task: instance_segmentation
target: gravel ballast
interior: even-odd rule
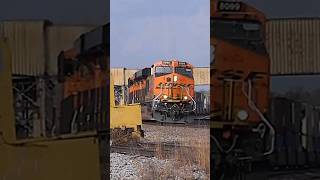
[[[201,140],[201,141],[209,143],[210,141],[210,129],[208,128],[197,128],[187,127],[161,126],[147,125],[143,125],[143,128],[145,132],[145,140],[151,142],[175,142],[186,143],[195,142]]]
[[[209,179],[209,177],[206,173],[195,166],[186,166],[177,168],[175,160],[166,159],[162,160],[154,157],[153,158],[141,157],[142,156],[127,155],[115,153],[111,153],[111,176],[110,178],[114,180],[132,180],[149,179],[153,179],[157,177],[156,179],[174,179],[178,180],[187,179]]]
[[[146,157],[134,155],[128,155],[116,153],[110,153],[111,162],[111,179],[118,180],[123,179],[132,180],[163,179],[181,180],[186,179],[209,179],[209,174],[205,170],[194,164],[194,161],[186,161],[182,162],[179,158],[176,157],[172,159],[160,159],[156,157]],[[190,146],[200,145],[201,146],[209,147],[210,137],[210,128],[202,128],[166,126],[148,125],[142,125],[145,132],[145,137],[140,141],[158,143],[163,142],[167,142]],[[189,156],[196,157],[210,156],[208,151],[207,154],[201,154],[193,153],[193,155],[189,154]],[[184,159],[185,155],[183,154],[182,158]]]

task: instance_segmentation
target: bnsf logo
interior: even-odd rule
[[[218,5],[218,10],[221,11],[240,11],[241,9],[241,4],[237,2],[219,2]]]

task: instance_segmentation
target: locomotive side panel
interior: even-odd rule
[[[265,48],[265,17],[263,13],[241,2],[233,1],[215,0],[211,0],[210,33],[211,57],[210,65],[211,87],[210,89],[211,95],[212,142],[213,146],[211,160],[214,164],[212,172],[214,176],[218,179],[225,175],[231,177],[238,176],[237,173],[247,170],[244,169],[237,172],[237,163],[228,161],[225,157],[229,156],[237,161],[250,164],[251,162],[263,160],[265,156],[270,155],[274,149],[275,131],[267,116],[269,101],[269,72],[270,60]],[[248,162],[242,161],[247,158]]]
[[[265,25],[266,19],[263,13],[256,9],[238,1],[211,0],[210,34],[211,56],[210,64],[211,86],[212,143],[213,147],[211,159],[214,165],[212,171],[215,179],[219,179],[224,176],[232,178],[243,176],[242,172],[254,171],[258,168],[293,168],[319,165],[319,137],[320,131],[319,108],[306,104],[283,98],[269,98],[270,64],[270,58],[266,51],[265,38]],[[242,163],[247,163],[243,166],[251,166],[250,170],[237,165]],[[235,162],[229,162],[231,158]]]
[[[214,65],[215,71],[214,76],[211,81],[212,82],[213,100],[212,106],[214,111],[219,111],[225,115],[228,114],[227,110],[230,105],[234,106],[230,115],[236,119],[237,112],[241,110],[248,112],[248,117],[247,121],[255,123],[261,121],[259,115],[249,107],[248,99],[244,91],[248,91],[248,87],[244,87],[245,79],[249,77],[254,73],[260,73],[259,77],[260,79],[253,80],[252,99],[260,110],[264,113],[266,113],[268,108],[269,88],[269,77],[268,73],[269,67],[269,60],[267,56],[261,55],[239,47],[231,43],[225,42],[222,40],[216,40],[215,53],[216,60]],[[231,79],[235,80],[233,84],[229,83]],[[231,55],[226,52],[236,52]],[[230,92],[231,88],[233,88],[233,92]],[[233,87],[229,86],[233,85]]]
[[[102,122],[105,117],[103,113],[106,109],[106,105],[103,101],[107,95],[107,73],[102,61],[107,61],[107,57],[100,57],[101,61],[94,55],[78,56],[73,48],[65,52],[62,52],[59,57],[59,63],[63,68],[59,68],[59,80],[61,84],[59,91],[62,91],[61,111],[58,115],[64,123],[60,123],[60,133],[65,134],[75,131],[86,131],[95,129],[95,124]],[[87,61],[87,65],[81,65],[80,61]]]

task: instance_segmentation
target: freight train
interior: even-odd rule
[[[70,133],[68,132],[92,130],[95,129],[95,125],[101,120],[98,119],[110,120],[109,122],[104,124],[105,129],[110,127],[111,137],[111,143],[121,142],[125,139],[129,140],[133,138],[135,139],[143,136],[141,112],[141,108],[139,104],[131,105],[116,105],[113,79],[111,75],[107,73],[109,62],[109,55],[108,57],[104,55],[104,50],[98,48],[94,49],[88,49],[87,46],[82,45],[76,41],[74,48],[61,52],[58,59],[59,71],[58,80],[63,84],[62,103],[61,103],[64,122],[65,126],[62,126],[63,132]],[[104,26],[93,31],[93,34],[100,34],[103,41],[108,27]],[[78,50],[82,48],[86,53],[80,54]],[[109,109],[110,117],[105,113],[106,109]],[[86,35],[79,38],[85,40]],[[110,83],[110,87],[106,87],[108,83]],[[108,107],[108,102],[110,103]]]
[[[211,0],[210,33],[211,57],[210,65],[211,85],[211,142],[213,146],[211,150],[212,172],[213,177],[217,179],[244,179],[244,174],[251,172],[284,167],[314,166],[320,163],[319,142],[320,128],[320,113],[319,108],[287,99],[276,97],[270,97],[269,87],[270,75],[270,59],[265,46],[265,29],[266,19],[264,14],[258,10],[242,2],[233,1]],[[265,177],[262,172],[260,177]]]
[[[23,74],[12,74],[11,65],[14,61],[10,52],[15,52],[5,40],[0,39],[0,76],[1,82],[0,89],[1,93],[0,112],[0,159],[0,179],[46,179],[50,180],[57,179],[108,179],[109,158],[107,158],[109,133],[108,121],[109,117],[108,94],[109,82],[108,78],[109,42],[98,37],[109,35],[109,23],[96,31],[83,34],[79,40],[81,47],[76,45],[70,50],[62,52],[57,58],[58,74],[51,76],[44,74],[30,77]],[[29,64],[34,67],[39,64]],[[31,68],[22,66],[21,68]]]
[[[135,73],[133,77],[129,78],[128,82],[129,94],[129,103],[140,103],[143,107],[143,119],[151,119],[163,121],[176,121],[180,120],[185,116],[195,111],[196,107],[194,87],[195,87],[193,75],[193,66],[186,62],[175,60],[166,61],[162,60],[152,65],[152,68],[145,68]]]
[[[83,180],[92,179],[109,179],[110,175],[109,169],[110,165],[108,156],[110,149],[108,140],[115,134],[122,136],[142,136],[141,125],[141,109],[139,105],[115,105],[113,83],[108,73],[110,56],[109,49],[109,23],[80,36],[70,50],[61,51],[57,59],[58,74],[54,76],[37,76],[31,77],[13,75],[11,69],[12,58],[8,44],[5,39],[0,39],[0,90],[1,94],[0,109],[0,179],[44,179],[53,180],[60,179],[64,180],[75,179]],[[41,79],[41,81],[31,81],[35,79]],[[37,103],[44,99],[43,104]]]

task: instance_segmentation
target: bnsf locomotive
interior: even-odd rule
[[[145,68],[135,73],[133,77],[129,78],[128,82],[129,92],[129,103],[141,103],[143,111],[143,119],[152,120],[150,119],[165,121],[163,120],[172,121],[181,120],[184,116],[192,112],[196,109],[196,103],[194,99],[194,87],[193,68],[191,64],[175,60],[169,61],[160,61],[152,65],[152,68]]]
[[[248,173],[257,179],[257,174],[264,178],[262,171],[273,169],[295,169],[299,167],[320,167],[320,107],[281,97],[269,97],[270,61],[265,44],[265,29],[266,19],[263,13],[252,7],[240,2],[233,1],[211,0],[210,34],[211,54],[211,121],[211,137],[212,149],[211,156],[213,179],[244,179],[244,174],[248,179]]]
[[[213,148],[212,159],[214,163],[213,170],[213,175],[217,177],[225,176],[227,172],[232,175],[233,168],[245,161],[253,161],[256,159],[263,159],[273,152],[275,132],[267,117],[269,101],[269,72],[270,60],[265,47],[265,25],[266,19],[263,13],[241,2],[211,0],[210,34],[211,54],[211,114],[212,120],[211,129],[213,134],[212,139]]]

